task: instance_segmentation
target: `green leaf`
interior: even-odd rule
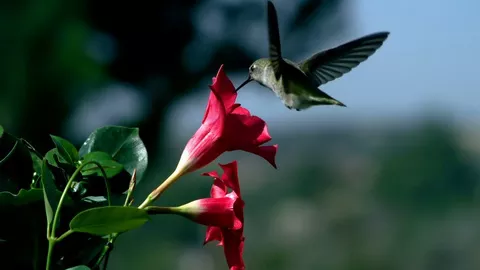
[[[45,157],[49,164],[53,166],[59,167],[57,160],[60,161],[65,161],[60,155],[57,148],[54,148],[50,150],[45,154]]]
[[[17,206],[22,205],[29,204],[29,203],[43,200],[43,189],[28,189],[30,190],[21,189],[17,195],[11,193],[6,191],[4,192],[0,192],[0,204],[3,208],[7,205]]]
[[[50,167],[49,167],[53,174],[54,174],[56,181],[56,183],[60,183],[65,180],[65,182],[72,173],[76,170],[76,164],[71,164],[66,161],[59,153],[57,148],[54,148],[50,150],[45,154],[45,159],[47,160]]]
[[[2,126],[0,124],[0,139],[2,137],[4,130]]]
[[[91,134],[82,146],[79,151],[80,156],[84,156],[91,152],[98,151],[106,152],[112,156],[114,160],[122,164],[126,170],[132,175],[135,168],[137,171],[137,182],[140,181],[147,167],[148,161],[147,151],[140,137],[138,128],[132,128],[113,126],[107,126],[96,130]]]
[[[47,224],[50,224],[52,221],[54,212],[55,212],[58,205],[59,200],[55,193],[58,191],[55,185],[53,175],[48,168],[47,161],[45,158],[42,165],[42,183],[44,196],[45,208],[47,220]]]
[[[89,196],[82,198],[82,202],[83,201],[90,203],[107,203],[107,199],[103,196]]]
[[[68,163],[73,164],[79,160],[79,155],[77,150],[73,144],[72,144],[68,141],[60,137],[52,135],[50,135],[58,150],[58,152],[62,158],[68,162]]]
[[[17,192],[22,188],[26,189],[30,187],[32,180],[33,171],[32,160],[28,148],[19,139],[5,131],[2,129],[2,134],[0,138],[0,185],[4,191]]]
[[[105,207],[91,208],[80,213],[75,216],[70,223],[70,230],[77,232],[82,232],[100,236],[128,231],[139,227],[146,223],[150,218],[145,210],[134,207],[110,206]]]
[[[26,140],[22,138],[20,138],[19,141],[20,142],[24,145],[30,154],[31,160],[32,158],[34,172],[38,173],[37,174],[37,175],[41,175],[41,169],[43,156]]]
[[[0,206],[4,207],[5,206],[17,206],[29,204],[33,202],[44,201],[44,193],[42,188],[34,188],[32,189],[21,189],[18,194],[14,194],[8,191],[0,192]],[[74,204],[70,197],[66,197],[64,201],[64,205],[71,206]],[[57,201],[61,198],[62,193],[57,190],[54,195]]]
[[[119,163],[112,159],[112,158],[108,153],[102,152],[96,151],[98,152],[90,152],[84,156],[83,163],[91,161],[95,161],[99,163],[105,171],[107,178],[111,178],[116,175],[120,173],[123,169],[123,165]],[[82,170],[82,175],[90,175],[95,174],[98,176],[103,177],[100,169],[94,164],[89,164],[84,166]]]
[[[34,171],[39,175],[41,175],[42,164],[42,160],[36,153],[32,152],[30,152],[30,154],[32,159]]]
[[[91,269],[87,266],[83,265],[79,265],[79,266],[72,267],[65,270],[89,270]]]

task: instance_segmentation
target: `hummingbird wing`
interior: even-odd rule
[[[279,29],[276,9],[271,1],[268,1],[267,4],[268,27],[269,41],[269,56],[271,61],[271,65],[274,71],[275,76],[277,80],[280,78],[281,72],[281,68],[283,64],[283,61],[281,53],[281,49]]]
[[[379,48],[380,48],[389,35],[389,32],[378,32],[359,38],[336,47],[318,53],[303,61],[298,64],[298,67],[315,83],[317,87],[342,76],[350,71],[368,58]]]

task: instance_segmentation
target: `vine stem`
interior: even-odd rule
[[[101,254],[97,260],[93,268],[94,269],[99,266],[104,258],[105,258],[104,267],[105,270],[108,263],[108,261],[109,255],[112,249],[113,243],[120,234],[121,233],[114,233],[109,240],[109,242],[104,247]]]
[[[179,170],[177,169],[159,186],[149,194],[145,200],[138,208],[138,209],[142,209],[148,206],[154,201],[159,198],[162,193],[172,184],[178,180],[185,172],[186,171]]]
[[[46,270],[50,270],[51,268],[53,249],[56,243],[62,240],[67,236],[74,232],[72,231],[68,231],[58,238],[55,237],[55,234],[58,221],[60,215],[60,211],[66,196],[69,188],[72,184],[74,180],[80,172],[85,166],[89,164],[93,164],[97,166],[101,171],[106,183],[107,195],[108,204],[111,205],[109,187],[107,181],[106,174],[102,166],[98,162],[94,161],[91,161],[84,163],[79,167],[78,167],[69,179],[60,198],[53,220],[51,227],[47,225],[47,238],[49,243],[46,266]],[[49,227],[52,231],[50,233]]]
[[[113,234],[112,234],[109,240],[105,246],[104,247],[94,266],[94,268],[99,267],[103,259],[105,259],[103,267],[103,270],[107,268],[109,256],[113,248],[113,244],[114,242],[120,234],[121,233],[115,233]],[[129,185],[126,198],[125,197],[124,207],[128,206],[131,202],[131,200],[133,196],[133,192],[136,186],[136,179],[137,171],[138,170],[134,169],[132,175]]]
[[[99,266],[103,259],[105,258],[104,267],[105,270],[108,263],[108,260],[110,253],[112,249],[113,243],[118,237],[121,233],[114,233],[109,241],[102,251],[102,252],[94,266],[94,269]],[[150,206],[145,208],[146,211],[150,214],[179,214],[178,207],[160,207]]]

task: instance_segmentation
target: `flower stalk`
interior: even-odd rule
[[[149,194],[142,204],[137,208],[142,209],[143,209],[159,198],[162,193],[167,189],[183,175],[185,174],[185,170],[180,170],[177,168],[165,181]]]

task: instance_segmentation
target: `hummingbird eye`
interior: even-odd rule
[[[251,73],[252,72],[256,69],[256,65],[251,65],[250,68]]]

